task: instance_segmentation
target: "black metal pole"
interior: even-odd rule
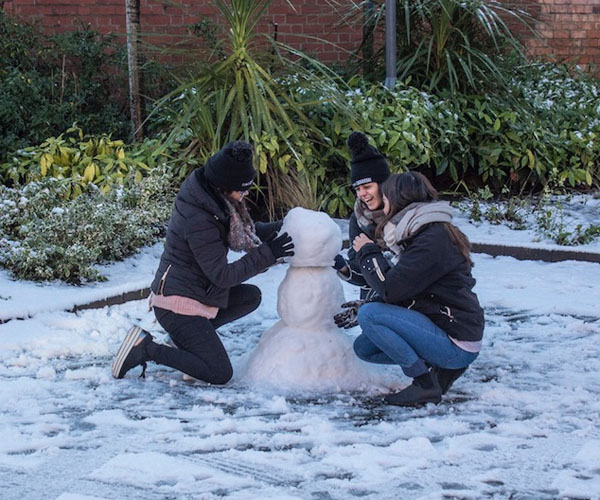
[[[385,86],[389,89],[393,89],[396,83],[397,75],[396,63],[397,55],[396,28],[396,0],[385,0],[385,44],[386,66],[386,73]]]

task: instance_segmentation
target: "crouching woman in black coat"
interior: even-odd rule
[[[470,243],[464,234],[452,224],[451,208],[447,202],[437,201],[437,192],[422,174],[415,172],[391,175],[382,185],[385,219],[378,225],[378,235],[382,236],[395,255],[391,264],[384,258],[379,247],[363,234],[356,237],[353,242],[364,278],[377,293],[379,302],[366,303],[359,307],[357,318],[363,333],[355,340],[354,349],[360,359],[377,363],[398,364],[406,375],[413,378],[412,384],[400,392],[386,396],[385,401],[390,404],[410,406],[431,402],[437,403],[450,386],[476,358],[481,348],[485,317],[473,289],[475,282],[471,274]]]
[[[204,167],[196,170],[185,180],[176,198],[168,228],[165,246],[151,289],[150,304],[158,321],[167,332],[177,348],[155,343],[151,335],[137,326],[131,328],[116,355],[112,368],[114,378],[121,378],[133,367],[142,365],[144,376],[147,360],[172,367],[194,378],[214,384],[225,384],[231,379],[233,372],[229,357],[215,329],[248,314],[260,305],[261,293],[257,286],[241,283],[261,272],[283,257],[293,255],[293,244],[288,234],[276,235],[282,223],[253,224],[243,199],[255,177],[251,146],[244,142],[238,141],[227,145],[209,159]],[[227,258],[229,249],[247,252],[240,259],[230,263]]]

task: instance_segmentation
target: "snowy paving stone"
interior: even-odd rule
[[[108,499],[95,496],[92,496],[74,493],[63,493],[57,497],[56,500],[108,500]]]
[[[600,440],[593,440],[584,444],[574,457],[572,461],[567,465],[567,469],[560,472],[552,485],[558,489],[561,497],[578,498],[600,498]]]

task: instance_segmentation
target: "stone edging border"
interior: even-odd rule
[[[473,253],[484,253],[493,256],[509,256],[521,260],[538,260],[546,262],[557,262],[571,260],[600,263],[600,253],[571,250],[540,248],[535,248],[483,243],[472,243],[472,249]]]
[[[144,288],[144,289],[127,292],[118,295],[95,301],[87,304],[77,305],[66,312],[76,312],[81,310],[102,308],[102,307],[122,304],[131,301],[144,299],[148,297],[150,293],[150,288]]]

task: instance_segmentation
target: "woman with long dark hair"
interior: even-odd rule
[[[400,392],[386,396],[385,401],[390,404],[410,406],[431,402],[437,403],[455,381],[476,358],[481,348],[484,325],[483,311],[473,290],[475,281],[471,273],[470,243],[467,238],[452,222],[452,209],[447,202],[439,201],[437,192],[425,176],[417,172],[391,175],[382,185],[385,217],[378,226],[376,233],[395,254],[391,262],[385,259],[379,246],[364,234],[358,235],[353,242],[363,277],[377,294],[377,301],[363,304],[358,311],[358,322],[362,330],[353,347],[360,358],[369,362],[399,365],[406,375],[413,378],[412,384]]]

